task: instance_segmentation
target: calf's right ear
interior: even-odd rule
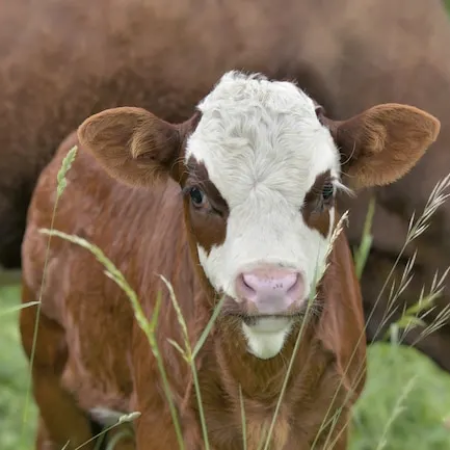
[[[84,121],[78,129],[78,136],[81,146],[91,153],[110,176],[126,184],[134,186],[147,186],[170,176],[180,183],[183,170],[183,155],[186,136],[195,128],[199,118],[197,114],[188,121],[180,125],[173,125],[159,118],[142,108],[128,107],[120,107],[103,111],[90,117]]]
[[[370,108],[347,120],[341,121],[333,121],[319,114],[319,120],[328,127],[341,154],[343,179],[348,186],[354,189],[386,185],[396,181],[405,175],[420,159],[432,143],[436,140],[440,130],[440,121],[432,115],[422,110],[412,106],[399,104],[381,104]]]

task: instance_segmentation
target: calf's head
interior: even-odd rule
[[[414,107],[392,104],[376,106],[348,120],[336,122],[326,118],[318,105],[293,83],[268,80],[260,75],[247,76],[235,71],[224,75],[210,93],[198,106],[195,115],[185,123],[178,125],[169,124],[142,109],[124,107],[104,111],[87,119],[78,130],[80,143],[91,152],[111,176],[131,185],[148,187],[157,179],[171,177],[179,184],[184,195],[188,230],[206,279],[216,292],[228,297],[228,312],[239,316],[252,353],[261,358],[271,357],[279,352],[295,318],[303,312],[311,287],[323,270],[331,235],[336,222],[335,203],[336,191],[346,186],[358,188],[390,183],[402,176],[414,165],[437,136],[440,124],[436,118]]]

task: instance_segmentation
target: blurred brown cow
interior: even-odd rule
[[[450,27],[442,0],[336,0],[332,2],[313,0],[296,0],[245,2],[232,0],[225,2],[102,0],[94,3],[86,0],[45,0],[33,3],[26,0],[3,0],[0,16],[0,150],[0,264],[8,268],[20,266],[20,248],[30,196],[38,175],[50,159],[60,141],[88,116],[103,109],[124,105],[143,107],[170,121],[181,121],[191,115],[195,103],[207,93],[221,73],[230,69],[264,72],[267,76],[297,79],[309,94],[321,102],[331,117],[349,117],[377,103],[390,102],[408,103],[429,111],[442,121],[442,130],[437,143],[410,174],[397,184],[376,190],[377,203],[374,245],[362,282],[367,316],[370,312],[383,282],[403,244],[411,213],[422,210],[434,185],[450,171],[450,159],[447,146],[450,141],[450,125],[446,118],[450,110]],[[416,301],[424,282],[429,286],[436,267],[442,271],[450,262],[450,204],[446,204],[437,213],[430,228],[416,243],[419,249],[414,280],[402,297],[408,302]],[[450,372],[450,325],[416,345]],[[353,204],[347,199],[340,207],[353,206],[348,237],[353,244],[358,242],[369,196],[361,196]],[[372,339],[381,319],[382,308],[377,310],[374,320],[369,322],[368,339]],[[448,304],[448,291],[440,306]],[[404,258],[412,254],[412,247]]]

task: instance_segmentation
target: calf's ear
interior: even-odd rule
[[[81,146],[92,154],[110,176],[124,183],[134,186],[148,186],[161,179],[165,179],[170,176],[180,183],[182,175],[183,157],[185,140],[189,132],[193,130],[198,120],[197,114],[188,121],[179,125],[173,125],[159,118],[142,108],[126,107],[120,107],[103,111],[90,117],[84,121],[78,129],[78,136]]]
[[[329,129],[341,154],[342,174],[343,181],[351,188],[356,189],[392,183],[406,174],[417,162],[423,155],[427,149],[436,139],[440,130],[440,121],[430,114],[415,107],[397,104],[383,104],[371,108],[345,121],[333,121],[323,116],[319,118]]]

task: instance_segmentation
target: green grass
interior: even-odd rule
[[[369,359],[368,382],[354,412],[354,425],[351,450],[377,450],[382,448],[386,450],[441,450],[450,449],[450,428],[445,427],[444,420],[450,416],[450,375],[440,369],[426,357],[413,348],[385,343],[369,346]],[[385,447],[380,447],[383,433],[386,443]]]
[[[377,344],[369,347],[369,362],[368,381],[365,391],[356,408],[352,435],[351,450],[441,450],[450,449],[450,427],[446,428],[443,421],[446,417],[450,418],[450,375],[437,368],[429,359],[413,349],[405,347],[397,347],[391,344]],[[22,434],[22,426],[28,371],[26,360],[19,341],[17,312],[5,312],[19,303],[20,290],[18,286],[0,289],[0,450],[29,450],[33,448],[36,411],[34,404],[31,405],[28,421]],[[386,447],[379,447],[384,432],[385,433]],[[402,410],[396,411],[403,395],[404,400],[401,404]]]
[[[18,312],[10,312],[9,309],[19,304],[20,294],[20,287],[16,286],[0,288],[0,450],[29,450],[33,448],[36,411],[34,404],[30,404],[28,422],[24,428],[23,439],[21,439],[23,418],[25,406],[26,390],[28,375],[28,365],[19,340],[18,319]]]

